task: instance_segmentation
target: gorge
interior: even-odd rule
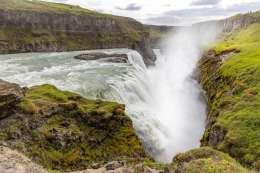
[[[218,21],[204,22],[188,27],[166,27],[146,26],[132,19],[94,12],[80,7],[40,1],[12,0],[0,0],[0,66],[0,173],[10,168],[14,170],[20,168],[21,173],[34,172],[47,172],[54,173],[80,171],[80,173],[118,172],[171,173],[243,173],[256,172],[260,170],[259,135],[260,130],[259,103],[259,45],[260,17],[259,12],[245,14]],[[99,54],[123,58],[123,61],[108,61],[97,58]],[[97,55],[94,59],[74,58],[80,55]],[[162,49],[152,49],[153,45]],[[12,161],[17,156],[19,162]],[[25,156],[31,159],[24,162]]]

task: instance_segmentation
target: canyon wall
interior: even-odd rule
[[[31,1],[33,2],[22,0],[18,1],[12,0],[8,2],[4,0],[0,0],[3,5],[0,8],[0,53],[40,52],[61,51],[68,51],[92,49],[119,48],[128,48],[135,49],[144,56],[144,60],[147,65],[152,65],[156,58],[150,46],[150,38],[149,33],[142,24],[130,18],[121,17],[104,14],[99,13],[74,6],[36,1]],[[11,2],[18,4],[13,6],[12,6]]]

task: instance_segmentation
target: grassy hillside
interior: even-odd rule
[[[51,3],[43,1],[37,0],[31,0],[33,1],[25,0],[0,0],[1,5],[0,8],[0,9],[15,10],[24,10],[42,12],[47,12],[62,13],[81,14],[85,14],[99,16],[105,16],[105,14],[97,13],[97,12],[82,8],[79,6],[68,5],[59,3]]]
[[[201,63],[202,75],[202,83],[206,91],[208,92],[209,104],[211,110],[209,114],[210,126],[204,137],[203,144],[206,145],[212,145],[216,148],[229,154],[234,157],[242,163],[246,165],[260,169],[260,24],[253,24],[241,30],[234,32],[227,38],[216,45],[214,59],[204,58]]]

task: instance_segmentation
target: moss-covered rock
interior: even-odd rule
[[[248,173],[249,171],[244,168],[238,163],[228,155],[208,147],[201,147],[203,148],[195,149],[185,153],[179,154],[174,158],[173,163],[172,163],[175,168],[175,173]]]
[[[238,160],[243,164],[259,170],[260,150],[260,97],[259,93],[260,89],[260,37],[260,24],[255,24],[236,32],[235,32],[223,41],[217,44],[214,49],[204,56],[200,63],[200,67],[202,75],[201,82],[207,93],[208,103],[210,110],[208,116],[208,126],[203,138],[202,143],[205,147],[208,145],[227,153]]]
[[[21,151],[38,163],[49,169],[54,169],[67,171],[76,170],[81,170],[89,167],[95,163],[104,163],[110,161],[131,158],[139,159],[147,157],[141,143],[136,135],[129,117],[124,112],[124,106],[113,102],[106,102],[98,100],[89,100],[73,93],[59,90],[55,87],[50,85],[40,85],[25,90],[25,94],[17,105],[16,112],[8,117],[0,121],[0,142],[20,151]]]
[[[1,80],[0,81],[0,120],[9,116],[15,112],[16,105],[20,102],[23,96],[23,91],[18,85],[10,83],[6,83],[5,81]]]

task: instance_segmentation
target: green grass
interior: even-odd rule
[[[246,28],[239,31],[237,31],[223,41],[217,44],[215,48],[216,52],[220,55],[224,52],[230,50],[236,50],[241,51],[231,56],[223,63],[219,63],[218,69],[212,74],[204,74],[204,87],[211,95],[209,102],[211,110],[210,117],[213,123],[212,127],[209,130],[204,137],[208,138],[208,133],[214,129],[221,129],[225,132],[225,136],[223,140],[219,142],[216,148],[229,154],[237,159],[243,164],[253,168],[259,168],[260,152],[260,24],[253,24]],[[211,78],[216,78],[213,82]]]
[[[202,148],[192,150],[185,153],[178,154],[174,159],[172,163],[173,167],[177,168],[179,172],[186,173],[249,173],[249,171],[244,168],[227,154],[220,152],[208,147],[200,147]]]
[[[25,0],[0,0],[1,5],[0,8],[0,9],[19,10],[35,11],[40,12],[44,12],[63,13],[69,13],[77,15],[88,15],[101,16],[106,16],[106,14],[99,13],[94,11],[83,8],[79,7],[81,6],[76,6],[58,3],[51,3],[43,1],[37,0],[31,0],[33,1]]]

